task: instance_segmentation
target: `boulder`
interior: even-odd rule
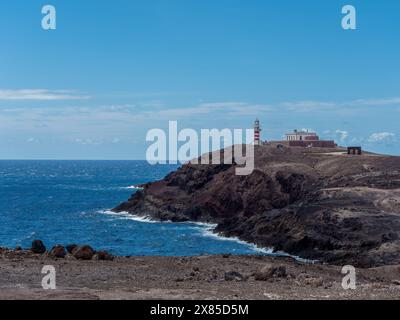
[[[21,251],[23,250],[21,246],[17,246],[15,249],[16,252]]]
[[[393,280],[392,283],[393,285],[400,286],[400,280]]]
[[[49,255],[50,257],[57,258],[64,258],[66,256],[66,252],[65,248],[61,245],[56,245],[50,250]]]
[[[38,254],[42,254],[46,252],[46,248],[45,246],[41,240],[34,240],[32,243],[31,250],[33,253]]]
[[[79,246],[75,244],[69,244],[71,245],[67,245],[66,248],[67,252],[70,254],[72,254],[73,250]]]
[[[306,285],[316,287],[320,287],[324,285],[324,281],[322,277],[308,277],[304,279],[303,282]]]
[[[225,281],[247,281],[248,277],[245,276],[238,272],[234,271],[228,271],[230,272],[225,272]]]
[[[278,278],[283,278],[287,276],[286,267],[282,266],[280,266],[276,267],[269,264],[265,266],[261,269],[261,270],[255,273],[254,276],[255,280],[260,281],[266,281],[270,279],[275,277]]]
[[[93,257],[92,259],[94,260],[107,261],[112,261],[114,260],[114,256],[106,251],[98,251]]]
[[[324,286],[324,279],[321,277],[314,277],[306,273],[300,273],[296,278],[296,282],[304,286],[305,285],[315,287],[319,287]],[[327,287],[330,284],[326,284]]]
[[[287,277],[287,273],[286,268],[285,266],[278,266],[275,271],[274,274],[275,277],[280,278],[285,278]]]
[[[79,246],[75,248],[72,252],[72,254],[76,259],[81,260],[91,260],[95,254],[95,252],[92,247],[88,246],[89,245],[85,245],[83,246]]]

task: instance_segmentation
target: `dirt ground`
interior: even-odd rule
[[[0,299],[54,299],[90,299],[201,299],[254,299],[258,300],[293,299],[400,299],[400,266],[389,266],[370,269],[356,269],[356,290],[343,290],[341,267],[303,264],[288,258],[277,258],[261,256],[231,256],[167,257],[119,257],[112,261],[79,261],[71,256],[58,260],[50,258],[45,255],[34,255],[15,252],[10,256],[0,256]],[[53,265],[56,271],[56,290],[43,290],[41,283],[44,276],[41,272],[44,265]],[[260,280],[256,280],[259,270],[273,269],[276,267],[285,272]],[[229,277],[229,272],[238,272],[233,277]]]

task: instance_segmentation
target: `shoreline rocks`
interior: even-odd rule
[[[17,257],[42,256],[46,256],[53,259],[62,259],[70,257],[77,260],[85,260],[108,261],[113,261],[115,257],[110,253],[104,250],[100,251],[94,250],[91,246],[87,245],[68,245],[65,247],[59,244],[54,246],[47,252],[46,247],[41,240],[34,240],[30,249],[26,250],[18,246],[14,249],[0,247],[0,255],[13,256]]]
[[[100,251],[95,253],[92,259],[94,260],[107,261],[112,261],[114,260],[114,256],[109,253],[105,251]]]
[[[89,245],[85,245],[83,246],[79,246],[75,247],[72,251],[72,254],[76,259],[81,260],[91,260],[95,254],[95,252],[92,247],[88,246]]]
[[[63,258],[65,257],[67,253],[65,249],[62,245],[56,245],[50,250],[49,255],[50,257],[57,258]]]
[[[66,248],[67,252],[70,254],[72,254],[73,250],[77,247],[79,246],[75,244],[69,244],[71,245],[67,245]]]
[[[35,254],[42,254],[46,252],[46,248],[41,240],[35,240],[32,242],[31,251]]]

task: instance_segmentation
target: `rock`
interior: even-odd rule
[[[6,248],[0,247],[0,254],[2,254],[8,251],[8,249]]]
[[[73,249],[72,254],[76,259],[81,260],[91,260],[95,254],[95,251],[90,246],[86,245],[82,246],[77,246],[77,247]]]
[[[42,241],[40,240],[34,240],[32,243],[31,251],[36,254],[42,254],[46,252],[46,248]]]
[[[285,266],[278,266],[275,271],[274,276],[279,278],[283,278],[287,277],[287,273],[286,268]]]
[[[114,256],[106,251],[100,251],[96,253],[95,253],[92,259],[94,260],[103,261],[112,261],[114,260]]]
[[[322,277],[313,277],[307,274],[303,273],[302,273],[297,276],[297,280],[300,284],[310,286],[316,287],[320,287],[324,286],[324,281]]]
[[[393,279],[392,284],[399,286],[400,286],[400,280],[394,280]]]
[[[230,272],[225,272],[225,281],[247,281],[248,277],[241,274],[241,273],[234,271],[228,271]]]
[[[134,214],[145,213],[155,220],[188,220],[218,224],[216,232],[257,244],[261,247],[270,247],[304,258],[337,265],[351,265],[364,268],[400,264],[400,157],[377,155],[372,156],[350,157],[341,155],[342,148],[299,148],[285,147],[282,151],[277,150],[277,142],[254,149],[255,170],[248,176],[236,176],[237,165],[204,165],[186,164],[159,181],[147,184],[145,189],[132,195],[130,199],[113,210],[117,212],[125,211]]]
[[[71,245],[67,245],[66,248],[67,252],[70,254],[72,254],[73,250],[79,246],[75,244],[69,244]]]
[[[64,258],[66,256],[66,252],[65,248],[61,245],[56,245],[50,250],[49,255],[50,257],[57,258]]]
[[[333,284],[332,286],[332,283],[324,283],[324,289],[327,289],[332,288]]]
[[[254,274],[254,277],[256,281],[266,281],[273,277],[274,269],[275,268],[271,265],[266,265],[259,271]]]
[[[278,278],[282,278],[287,277],[286,267],[282,266],[275,267],[275,266],[270,265],[266,265],[259,271],[254,274],[254,277],[256,281],[266,281],[274,277]]]
[[[21,251],[23,250],[21,246],[17,246],[15,249],[15,251],[18,251],[16,252]]]
[[[312,278],[306,278],[304,281],[305,284],[308,285],[315,287],[320,287],[324,285],[324,281],[322,277],[315,278],[311,277]]]

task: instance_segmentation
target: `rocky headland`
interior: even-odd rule
[[[160,181],[146,184],[127,201],[113,210],[117,212],[126,211],[133,214],[150,217],[156,220],[212,222],[218,225],[215,232],[231,237],[237,237],[243,240],[305,258],[335,265],[349,264],[364,268],[400,264],[400,157],[365,153],[361,156],[347,155],[344,149],[290,148],[271,144],[255,148],[255,170],[250,176],[235,176],[235,165],[202,165],[186,164]]]

